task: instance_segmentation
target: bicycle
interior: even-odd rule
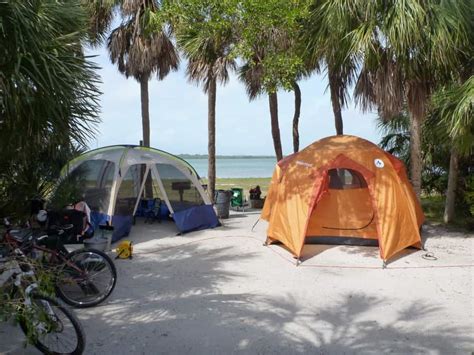
[[[13,310],[22,330],[28,339],[37,349],[46,354],[82,354],[85,347],[85,335],[79,320],[57,299],[41,293],[36,278],[35,271],[27,261],[21,250],[15,249],[15,256],[10,256],[7,260],[0,264],[0,288],[6,291],[0,294],[3,308],[9,304],[13,304]],[[21,259],[19,263],[17,257]]]
[[[71,229],[73,225],[67,225],[60,227],[51,228],[47,231],[36,231],[30,228],[16,230],[12,229],[8,219],[4,219],[4,224],[7,228],[3,242],[8,246],[9,250],[19,249],[25,254],[42,261],[46,267],[53,267],[58,269],[55,286],[57,296],[66,303],[75,307],[82,308],[95,306],[109,297],[116,285],[117,273],[113,261],[102,251],[91,249],[80,249],[70,252],[65,248],[64,240],[67,235],[67,231]]]

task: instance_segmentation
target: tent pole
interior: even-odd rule
[[[171,205],[167,194],[162,182],[161,177],[155,165],[152,168],[152,175],[154,175],[160,189],[165,202],[171,214],[175,213]]]
[[[121,184],[124,176],[128,170],[128,168],[122,172],[122,163],[128,153],[129,148],[125,149],[120,158],[116,164],[116,169],[114,173],[114,181],[112,185],[110,196],[110,202],[107,214],[110,216],[110,222],[112,225],[112,221],[114,210],[115,212],[116,201]]]
[[[110,218],[110,222],[112,225],[112,218],[115,207],[115,201],[117,196],[118,188],[121,182],[121,177],[120,177],[118,172],[120,168],[119,169],[117,166],[115,174],[114,172],[115,177],[113,182],[112,184],[109,203],[107,213]]]
[[[143,180],[141,184],[139,192],[134,208],[133,212],[133,216],[135,216],[141,197],[142,196],[145,185],[148,175],[150,169],[148,165],[147,164],[146,169],[144,175]]]

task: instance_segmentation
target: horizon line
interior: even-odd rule
[[[277,158],[273,155],[237,155],[239,154],[222,155],[218,154],[220,155],[216,155],[216,158],[254,158],[252,159],[259,158],[271,158],[275,159]],[[197,159],[201,158],[205,159],[208,158],[208,154],[194,154],[184,153],[182,154],[175,154],[179,157],[193,158],[197,158]]]

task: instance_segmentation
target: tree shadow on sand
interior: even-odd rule
[[[260,284],[253,282],[254,289],[239,290],[252,276],[239,271],[242,264],[258,261],[259,253],[238,254],[231,244],[227,245],[225,239],[217,246],[190,244],[165,253],[143,254],[130,261],[124,260],[118,262],[119,280],[111,300],[102,306],[79,311],[88,337],[87,353],[182,353],[215,354],[240,352],[247,353],[326,353],[334,354],[351,353],[451,353],[472,348],[472,337],[467,329],[452,325],[438,326],[443,322],[438,320],[435,327],[430,325],[433,315],[439,315],[441,308],[416,299],[404,307],[395,307],[397,300],[359,294],[336,294],[329,307],[326,300],[317,301],[324,296],[315,291],[312,304],[303,303],[297,290],[283,295],[266,292],[276,280],[271,278]],[[374,315],[374,306],[389,317]]]

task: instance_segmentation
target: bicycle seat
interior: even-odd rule
[[[32,236],[32,231],[28,229],[21,229],[17,230],[10,230],[9,233],[16,241],[21,243],[28,240],[31,240]]]

